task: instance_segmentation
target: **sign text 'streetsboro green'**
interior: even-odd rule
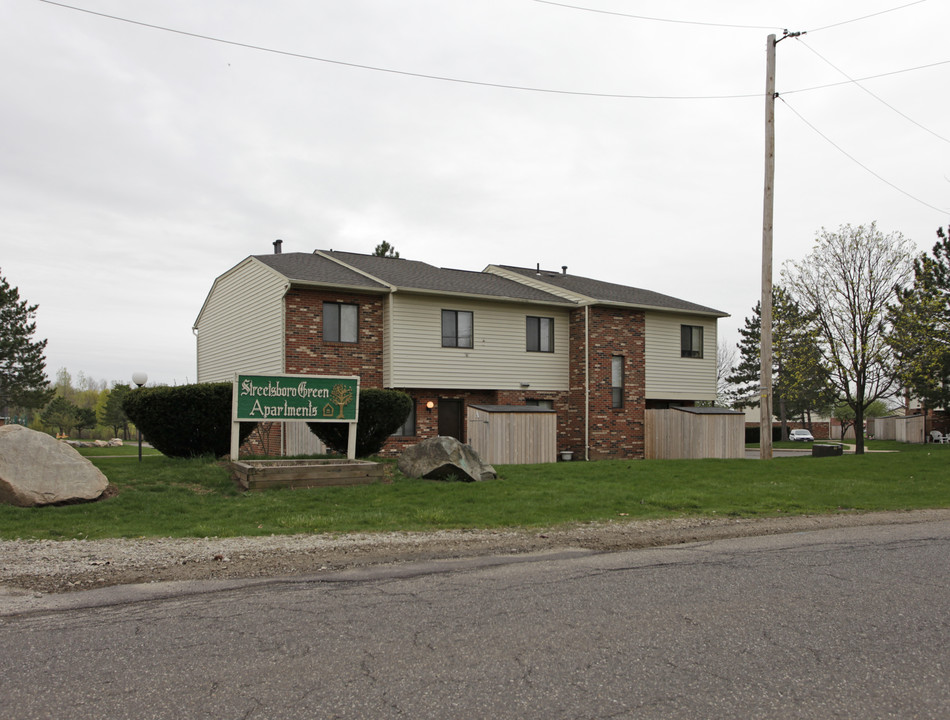
[[[237,397],[235,421],[268,421],[353,422],[357,419],[359,378],[355,377],[238,375],[235,387]]]

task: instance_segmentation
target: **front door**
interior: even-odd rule
[[[463,432],[462,415],[463,401],[460,399],[455,399],[439,398],[438,407],[438,434],[441,436],[449,436],[455,438],[464,443]]]

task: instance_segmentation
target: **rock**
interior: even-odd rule
[[[471,446],[463,444],[453,437],[437,436],[405,449],[398,460],[398,470],[408,477],[420,477],[445,480],[455,478],[465,481],[479,481],[496,478],[497,474],[492,466],[483,462]]]
[[[0,426],[0,503],[26,507],[82,500],[93,500],[99,497],[108,486],[108,479],[88,460],[67,444],[60,442],[48,435],[17,425]]]

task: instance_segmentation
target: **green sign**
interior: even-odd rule
[[[233,421],[260,421],[356,422],[358,418],[359,377],[337,377],[302,375],[237,375],[234,386]]]

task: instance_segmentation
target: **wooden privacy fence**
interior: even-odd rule
[[[896,426],[895,439],[900,442],[922,444],[926,442],[924,416],[918,415],[901,418],[897,421]]]
[[[654,459],[745,458],[744,438],[745,424],[744,413],[718,408],[703,408],[684,407],[662,410],[645,410],[645,459]]]
[[[871,418],[868,422],[868,432],[877,440],[894,440],[907,443],[923,444],[926,439],[924,416],[919,414],[912,416],[891,416],[880,418]]]
[[[900,416],[889,416],[885,417],[878,417],[869,419],[868,424],[868,434],[877,440],[896,440],[896,430],[897,422]]]
[[[554,410],[542,407],[524,406],[468,405],[467,418],[469,443],[482,460],[490,464],[530,464],[556,462],[557,416]]]

